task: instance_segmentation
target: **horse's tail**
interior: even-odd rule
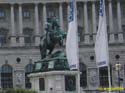
[[[45,39],[45,35],[42,35],[40,38],[40,44],[43,45]]]
[[[45,35],[44,35],[40,37],[40,42],[39,46],[41,57],[42,59],[46,57],[46,46],[45,39],[46,39]]]
[[[41,56],[42,59],[46,57],[46,49],[47,51],[46,47],[45,42],[42,46],[40,43],[39,47]]]

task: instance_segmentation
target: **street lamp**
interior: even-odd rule
[[[117,72],[118,78],[118,85],[120,89],[120,87],[120,79],[121,81],[120,76],[121,64],[120,65],[119,60],[120,56],[118,55],[116,55],[115,58],[117,59],[117,63],[115,65],[116,70],[118,73]],[[120,93],[120,91],[119,89],[119,93]]]

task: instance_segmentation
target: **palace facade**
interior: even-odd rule
[[[31,86],[27,74],[33,70],[33,66],[34,62],[41,59],[40,52],[38,47],[40,42],[40,38],[45,32],[46,21],[48,17],[52,17],[53,16],[59,19],[60,26],[63,31],[67,31],[68,27],[68,18],[69,4],[69,0],[0,0],[0,69],[1,73],[0,77],[1,81],[0,84],[1,88],[8,88],[17,87],[30,88]],[[94,45],[96,34],[98,28],[99,10],[99,0],[77,0],[77,5],[78,31],[79,35],[80,59],[81,80],[80,82],[83,90],[93,89],[97,89],[99,87],[108,87],[108,78],[107,69],[105,68],[98,69],[96,66],[94,50]],[[121,64],[120,74],[119,72],[120,81],[120,85],[125,87],[125,0],[106,0],[106,6],[107,28],[108,32],[109,50],[109,59],[111,70],[111,82],[113,87],[118,86],[119,82],[118,79],[117,69],[116,71],[115,66],[118,62]]]

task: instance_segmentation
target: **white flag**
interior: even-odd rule
[[[71,0],[70,5],[70,12],[69,10],[70,13],[69,18],[68,31],[66,43],[66,52],[67,58],[69,65],[69,66],[71,70],[74,69],[78,69],[79,60],[78,51],[78,40],[77,25],[76,10],[76,1],[75,0]]]
[[[105,10],[105,4],[104,0],[100,0],[100,7],[99,16],[99,20],[98,31],[96,36],[95,49],[96,59],[97,67],[99,67],[108,66],[109,60],[108,46],[107,33],[106,17]]]

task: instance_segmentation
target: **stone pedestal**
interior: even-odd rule
[[[77,71],[51,71],[47,72],[41,72],[33,73],[29,75],[32,86],[32,89],[37,91],[39,93],[77,93],[78,89],[77,91],[78,88],[77,83],[78,78],[77,77]],[[69,87],[73,87],[73,90],[68,89]],[[70,86],[67,85],[69,84]],[[75,86],[72,86],[73,85]]]

